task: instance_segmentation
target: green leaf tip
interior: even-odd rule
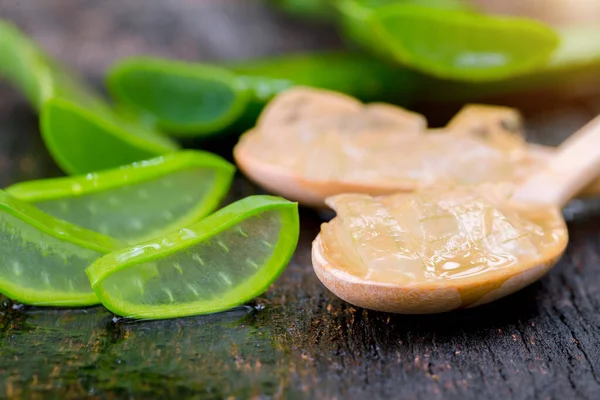
[[[146,57],[134,57],[116,63],[108,72],[106,83],[112,96],[123,106],[132,108],[136,112],[156,121],[158,127],[178,136],[190,136],[207,135],[224,130],[240,117],[245,110],[250,100],[250,94],[247,89],[234,73],[219,67]]]
[[[49,151],[61,168],[69,174],[79,174],[109,168],[175,151],[180,147],[175,142],[155,131],[135,121],[126,119],[114,112],[102,99],[75,76],[53,60],[14,25],[6,21],[0,20],[0,74],[20,89],[40,113],[40,131]]]

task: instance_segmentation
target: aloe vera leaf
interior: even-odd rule
[[[231,65],[228,70],[220,69],[230,80],[212,97],[219,105],[212,104],[210,109],[202,108],[203,101],[197,101],[193,95],[186,95],[197,90],[187,88],[185,93],[180,93],[178,88],[182,86],[177,75],[183,70],[191,71],[186,76],[185,84],[199,90],[205,87],[202,74],[207,71],[209,80],[214,67],[197,64],[147,58],[132,58],[116,63],[108,74],[108,84],[114,96],[124,105],[141,111],[145,119],[156,120],[165,128],[170,126],[173,133],[182,136],[206,136],[227,130],[240,132],[253,126],[257,116],[268,101],[278,93],[298,84],[340,91],[357,97],[364,101],[387,101],[406,106],[415,102],[460,101],[473,101],[488,95],[514,93],[572,83],[585,82],[597,75],[600,64],[600,46],[596,40],[598,29],[560,31],[561,44],[546,66],[521,76],[506,78],[495,81],[451,81],[412,71],[405,67],[391,65],[369,57],[354,53],[323,53],[289,56],[245,62]],[[137,97],[137,86],[142,86],[150,92],[159,87],[164,89],[145,96],[157,98],[158,105],[147,105]],[[228,118],[206,118],[211,109],[223,109]],[[237,100],[232,101],[219,94],[227,91]],[[168,111],[172,108],[177,112],[162,114],[163,105]],[[165,80],[160,86],[153,86],[153,80]],[[199,115],[203,116],[204,123],[194,120]],[[153,69],[153,75],[138,72]],[[165,91],[172,78],[175,83]]]
[[[220,210],[200,222],[156,240],[140,243],[128,248],[119,250],[99,259],[86,269],[90,282],[103,305],[116,314],[127,317],[153,319],[178,317],[222,311],[244,303],[264,292],[288,264],[298,241],[299,227],[297,204],[272,196],[250,196]],[[147,268],[159,271],[154,277],[148,277]]]
[[[0,20],[0,75],[17,86],[40,113],[40,131],[49,151],[60,167],[69,174],[79,174],[113,167],[132,162],[150,158],[178,150],[178,145],[170,139],[135,122],[119,116],[96,94],[82,83],[76,76],[59,65],[46,54],[30,39],[9,22]]]
[[[110,70],[107,77],[107,85],[111,94],[124,107],[138,113],[142,119],[155,120],[159,127],[177,136],[206,136],[228,130],[242,131],[251,127],[265,104],[278,93],[295,85],[313,86],[348,93],[365,101],[380,100],[390,100],[401,103],[409,102],[415,93],[415,73],[406,69],[400,70],[396,67],[372,58],[352,53],[334,52],[296,55],[244,62],[220,68],[203,64],[157,59],[145,57],[125,59],[115,64]]]
[[[165,155],[154,159],[138,162],[115,169],[79,176],[39,180],[19,183],[5,189],[8,193],[56,217],[129,243],[135,243],[156,237],[192,224],[214,211],[227,193],[235,171],[234,166],[218,156],[206,152],[189,150]]]
[[[83,269],[99,257],[123,247],[123,243],[109,237],[85,229],[51,216],[28,204],[0,190],[0,237],[2,244],[0,251],[0,292],[8,297],[26,304],[54,306],[79,306],[99,304]]]
[[[545,66],[558,44],[557,35],[551,28],[540,22],[524,18],[489,16],[455,8],[440,8],[433,3],[416,1],[397,2],[379,7],[371,7],[371,2],[363,0],[340,0],[336,3],[340,16],[340,27],[350,38],[376,54],[425,73],[441,78],[465,81],[483,81],[500,79],[525,73]]]
[[[172,60],[168,60],[146,57],[134,57],[119,61],[108,72],[106,82],[111,95],[125,108],[140,115],[142,119],[155,121],[156,125],[166,131],[183,136],[194,135],[199,132],[220,132],[243,114],[251,96],[250,92],[234,73],[223,68],[202,64],[195,64]]]
[[[562,93],[597,92],[597,86],[600,81],[600,42],[596,39],[600,34],[600,28],[565,28],[559,30],[561,44],[545,67],[524,75],[491,82],[456,82],[421,76],[421,98],[439,102],[450,101],[471,101],[484,99],[494,96],[511,95],[542,90],[558,90]]]

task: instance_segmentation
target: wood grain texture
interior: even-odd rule
[[[597,204],[574,203],[569,207],[571,241],[567,253],[549,275],[538,283],[500,302],[475,309],[425,317],[386,314],[356,308],[336,298],[319,283],[310,265],[310,244],[321,224],[316,213],[303,209],[301,242],[288,269],[269,291],[245,308],[210,316],[153,322],[133,322],[117,319],[101,307],[72,310],[29,308],[0,298],[0,398],[66,399],[93,398],[180,398],[219,399],[223,398],[354,399],[404,398],[409,399],[543,399],[600,398],[600,213],[593,211]],[[0,0],[0,16],[13,19],[52,53],[98,82],[105,67],[120,56],[145,53],[188,59],[223,59],[331,46],[338,42],[332,32],[324,28],[309,27],[281,17],[252,0],[144,0],[68,1]],[[0,83],[0,184],[59,174],[39,139],[34,115],[16,92]],[[542,98],[542,106],[526,102],[525,110],[532,140],[555,145],[600,111],[600,98],[582,99],[575,103]],[[423,109],[437,123],[444,123],[461,105]],[[238,176],[229,201],[259,190]]]

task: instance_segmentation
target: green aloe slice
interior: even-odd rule
[[[340,53],[303,54],[244,62],[223,67],[146,57],[137,57],[121,60],[110,69],[106,82],[110,93],[122,107],[140,115],[141,119],[155,122],[158,127],[176,136],[206,136],[228,130],[242,131],[252,127],[258,115],[266,103],[277,94],[295,85],[312,86],[349,93],[365,101],[380,100],[408,101],[414,93],[415,84],[414,73],[358,54]]]
[[[25,95],[34,107],[39,110],[41,132],[49,151],[61,168],[69,174],[78,174],[110,168],[172,152],[178,150],[178,145],[168,138],[134,121],[118,115],[96,94],[48,56],[32,41],[10,23],[0,20],[0,75],[16,85]]]
[[[206,152],[189,150],[167,155],[118,168],[80,176],[49,179],[19,183],[6,189],[9,193],[56,217],[129,243],[133,243],[157,237],[193,223],[214,211],[227,193],[235,171],[232,165],[220,157]]]
[[[378,54],[425,73],[442,78],[467,81],[480,81],[495,80],[518,75],[543,67],[548,61],[559,43],[557,35],[551,28],[540,22],[525,18],[490,16],[459,9],[455,6],[446,5],[446,1],[398,1],[340,0],[337,4],[341,16],[340,20],[346,34],[360,44]]]
[[[360,54],[339,52],[293,55],[239,63],[221,69],[200,64],[148,58],[129,58],[116,63],[109,72],[107,83],[112,94],[123,107],[134,109],[145,119],[154,121],[160,126],[179,136],[206,136],[229,130],[240,132],[252,127],[265,104],[277,94],[295,85],[313,86],[346,93],[365,101],[387,101],[406,106],[422,101],[434,102],[450,100],[475,101],[489,95],[513,93],[572,84],[593,87],[585,84],[598,75],[600,68],[600,48],[596,40],[598,29],[571,29],[559,31],[561,43],[547,64],[521,75],[486,81],[460,81],[444,79],[414,72],[406,67],[392,65]],[[222,89],[207,85],[206,80],[210,81],[213,71],[222,71],[216,75],[229,78],[214,81],[222,83]],[[221,110],[218,114],[227,118],[206,118],[214,113],[210,110]],[[154,101],[149,103],[138,98],[138,91]],[[194,122],[198,115],[203,115],[205,125]],[[167,116],[163,114],[163,109],[175,110]],[[203,99],[209,97],[215,101],[208,105]],[[236,97],[235,101],[223,92]],[[161,81],[160,85],[154,85],[153,81]],[[186,85],[181,85],[180,74]],[[198,99],[195,94],[203,92]]]
[[[90,282],[103,305],[116,314],[133,318],[155,319],[187,316],[222,311],[241,304],[263,293],[279,275],[290,260],[298,240],[299,228],[297,204],[273,196],[251,196],[230,205],[193,225],[155,240],[142,243],[112,253],[99,259],[86,269]]]
[[[558,31],[561,39],[561,44],[545,67],[520,76],[503,79],[498,81],[482,82],[458,82],[429,78],[423,78],[421,96],[437,101],[470,101],[484,99],[494,96],[531,92],[541,90],[555,89],[562,93],[581,93],[598,92],[598,84],[600,80],[600,42],[596,39],[600,34],[600,29],[595,27],[563,28]]]
[[[234,73],[221,68],[206,65],[164,60],[146,57],[139,57],[125,60],[117,64],[108,75],[107,84],[113,96],[150,120],[154,120],[160,128],[185,136],[189,133],[219,131],[243,113],[250,94]]]
[[[0,249],[0,292],[10,298],[26,304],[50,306],[85,306],[99,303],[83,270],[96,259],[123,246],[121,242],[106,236],[82,228],[51,216],[11,196],[0,190],[0,241],[3,245]]]

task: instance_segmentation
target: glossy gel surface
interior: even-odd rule
[[[124,168],[77,177],[28,182],[18,184],[8,189],[10,193],[33,204],[49,214],[81,226],[130,243],[134,243],[164,234],[192,223],[213,212],[227,192],[235,170],[233,166],[217,156],[202,152],[186,151],[139,163]]]
[[[397,190],[411,190],[416,187],[440,182],[470,184],[493,181],[519,181],[539,165],[539,160],[531,158],[525,142],[518,132],[521,127],[518,115],[514,110],[491,107],[467,108],[444,130],[426,130],[426,122],[423,116],[386,104],[360,104],[354,99],[333,93],[302,89],[295,89],[279,96],[263,113],[256,128],[243,136],[235,152],[246,158],[252,158],[305,182],[341,184],[361,184],[370,186],[393,187]],[[326,114],[320,110],[330,110]]]
[[[135,242],[138,237],[150,235],[189,213],[203,197],[209,189],[215,178],[214,172],[195,168],[176,172],[168,176],[133,185],[118,188],[105,192],[93,193],[83,196],[69,199],[42,201],[34,204],[42,210],[48,213],[58,217],[110,236],[130,242]]]
[[[403,285],[425,282],[471,278],[485,280],[487,273],[506,269],[543,264],[563,251],[567,241],[567,231],[559,210],[553,207],[517,208],[508,204],[513,186],[485,184],[477,187],[432,187],[409,194],[400,194],[378,198],[365,195],[344,194],[330,198],[327,202],[337,213],[337,217],[322,226],[321,235],[328,261],[351,275],[366,281]]]
[[[138,318],[163,318],[206,313],[223,310],[242,303],[263,292],[287,264],[295,247],[298,236],[298,217],[295,203],[268,196],[252,196],[226,207],[195,225],[182,229],[156,241],[142,243],[115,253],[101,259],[87,270],[96,292],[105,306],[120,315]]]
[[[74,299],[91,299],[95,303],[95,297],[84,271],[93,261],[103,255],[103,253],[83,248],[72,243],[66,242],[38,230],[19,219],[7,213],[1,213],[0,218],[0,239],[3,245],[0,254],[0,273],[2,277],[2,292],[28,303],[41,305],[48,304],[60,305]],[[46,300],[38,299],[42,295]]]
[[[91,232],[52,217],[0,191],[0,238],[2,245],[0,252],[0,293],[26,304],[54,306],[77,306],[97,304],[98,301],[85,274],[84,269],[101,256],[122,246],[122,244],[108,237]]]

